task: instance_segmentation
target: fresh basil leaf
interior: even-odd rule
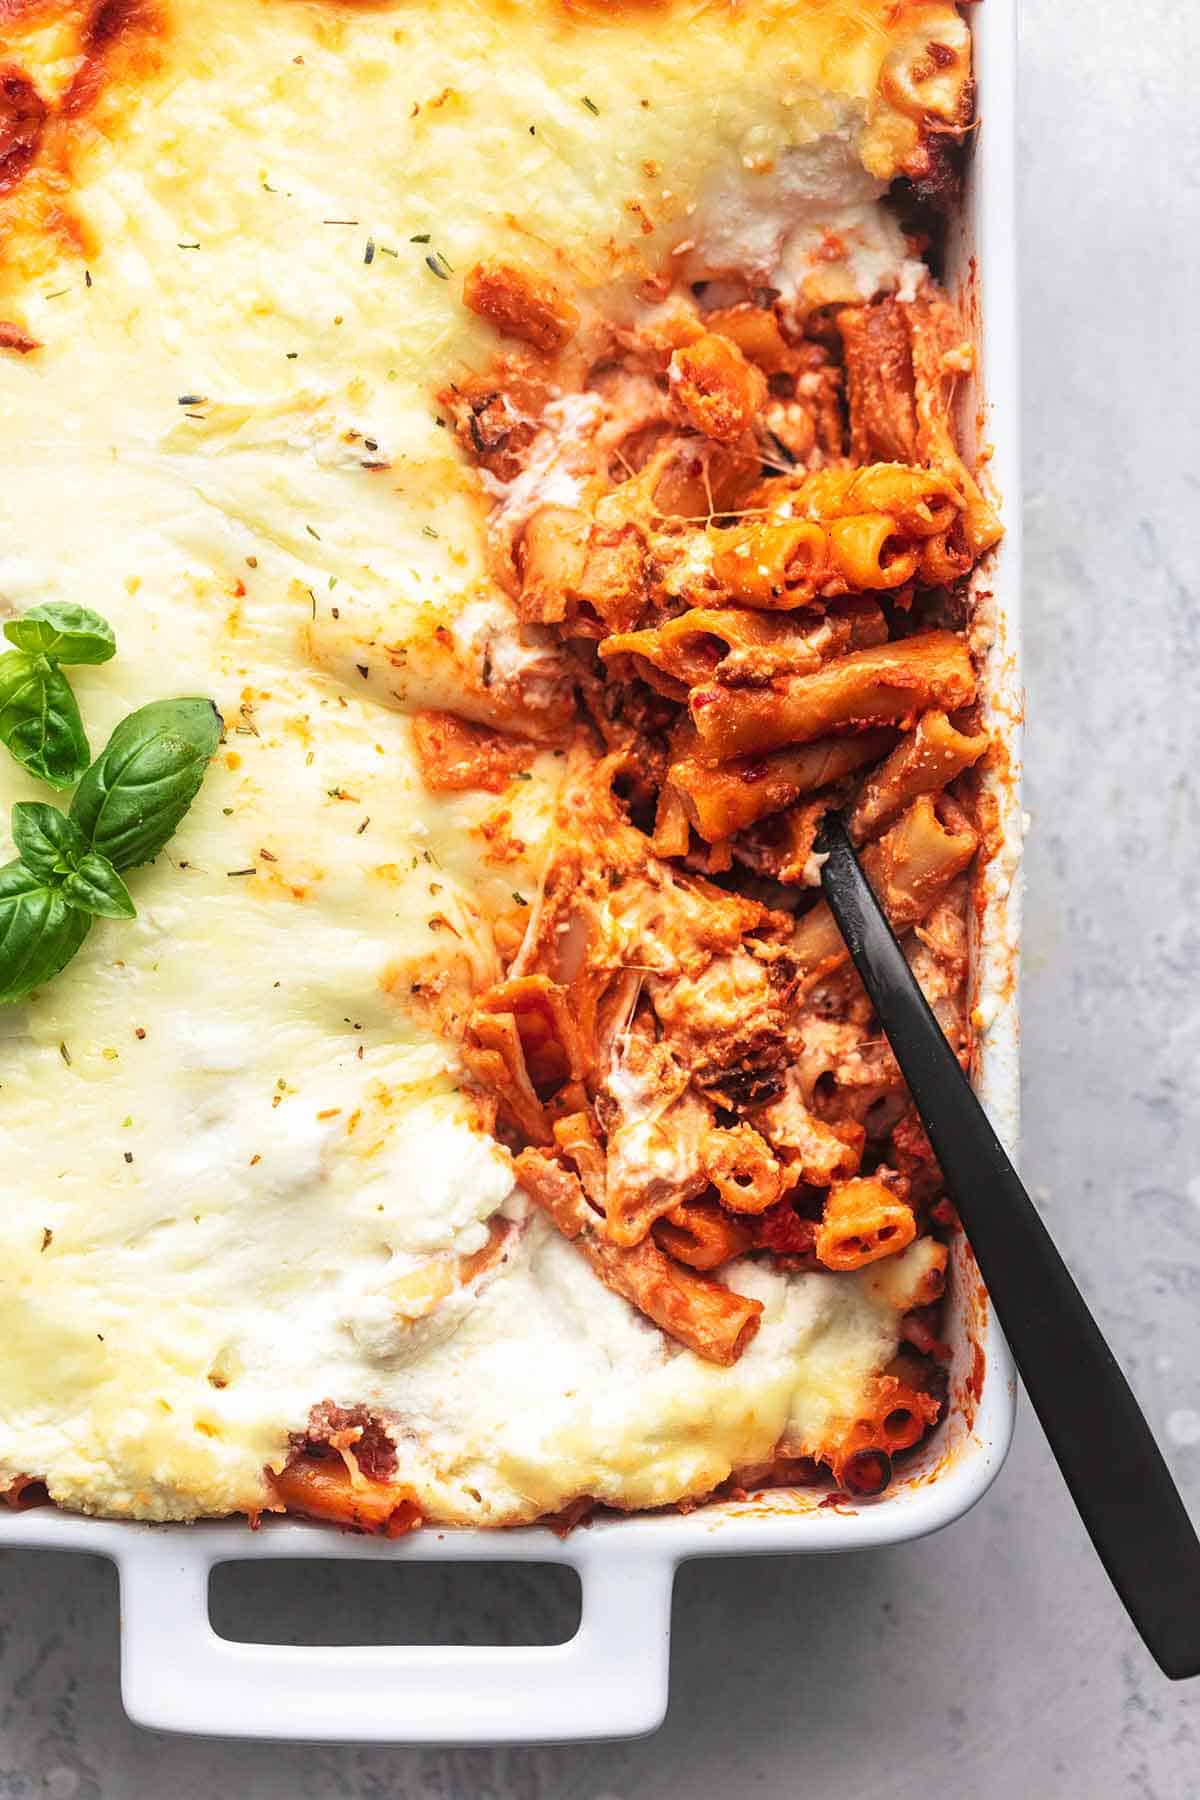
[[[61,887],[62,896],[70,905],[90,914],[112,919],[131,919],[136,917],[136,908],[123,880],[106,857],[95,851],[85,851],[76,869],[68,874]]]
[[[12,812],[12,831],[16,848],[28,868],[43,881],[55,885],[79,866],[80,859],[88,852],[88,844],[78,826],[58,808],[42,802],[21,802],[14,806]]]
[[[4,635],[22,651],[45,655],[67,664],[101,664],[115,655],[116,645],[113,630],[101,614],[71,602],[50,602],[33,607],[19,617],[4,624]]]
[[[73,785],[88,767],[90,752],[75,697],[64,675],[45,657],[15,650],[0,656],[0,739],[23,767],[58,790]]]
[[[136,866],[156,856],[178,827],[196,795],[224,727],[220,714],[208,699],[188,698],[153,702],[130,715],[117,726],[105,748],[83,778],[73,800],[70,815],[92,847],[106,857],[117,871]]]
[[[48,886],[19,859],[0,868],[0,1005],[16,1001],[57,974],[77,952],[91,928],[91,916],[70,906],[61,892]]]

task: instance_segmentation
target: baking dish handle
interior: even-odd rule
[[[559,1543],[549,1555],[544,1542],[533,1559],[562,1561],[577,1568],[583,1590],[578,1633],[563,1645],[522,1647],[417,1645],[304,1647],[233,1642],[216,1635],[208,1618],[208,1584],[213,1563],[228,1559],[177,1532],[141,1536],[129,1554],[117,1553],[121,1587],[123,1703],[132,1721],[148,1728],[204,1735],[309,1741],[487,1744],[634,1736],[656,1729],[666,1712],[673,1561],[657,1549],[627,1549],[608,1542],[601,1558]],[[339,1555],[372,1557],[372,1541],[343,1540]],[[414,1542],[403,1554],[426,1560]],[[499,1544],[487,1560],[504,1560]]]

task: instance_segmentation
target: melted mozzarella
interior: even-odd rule
[[[750,157],[724,168],[706,187],[693,221],[695,244],[685,258],[688,276],[695,280],[721,280],[735,274],[773,288],[806,311],[823,305],[869,299],[876,293],[893,290],[910,299],[925,270],[911,255],[896,220],[879,204],[887,184],[873,177],[859,160],[857,120],[853,107],[846,103],[835,110],[828,131],[806,143],[785,148],[761,163]]]
[[[812,228],[853,211],[871,251],[876,189],[912,145],[911,123],[876,100],[887,7],[772,0],[744,8],[576,9],[426,1],[361,8],[209,0],[171,8],[155,64],[127,80],[76,133],[59,210],[73,228],[49,231],[40,173],[9,204],[0,317],[18,316],[45,346],[32,357],[0,356],[6,462],[0,596],[10,612],[53,598],[87,602],[115,625],[117,659],[71,673],[95,749],[127,710],[167,694],[210,693],[227,719],[227,737],[192,811],[164,856],[130,877],[138,921],[98,924],[73,964],[27,1004],[0,1014],[5,1202],[0,1214],[0,1471],[38,1473],[63,1503],[107,1513],[169,1518],[255,1507],[314,1402],[378,1405],[403,1420],[402,1471],[435,1519],[530,1517],[587,1491],[629,1506],[672,1501],[845,1417],[895,1341],[896,1296],[875,1278],[784,1277],[746,1264],[731,1279],[766,1303],[763,1330],[734,1369],[707,1366],[638,1317],[512,1191],[509,1157],[479,1129],[454,1056],[421,1001],[435,984],[450,1008],[496,969],[491,920],[532,894],[560,765],[549,753],[506,795],[429,796],[415,768],[406,713],[427,703],[486,713],[486,668],[550,695],[555,670],[485,574],[483,504],[438,415],[437,385],[487,361],[497,340],[458,300],[462,274],[480,255],[516,253],[618,299],[687,236],[766,231],[775,262],[792,254],[779,206]],[[504,1266],[415,1321],[388,1294],[424,1258],[470,1255],[500,1207],[520,1223]],[[69,44],[42,49],[47,94],[71,79]],[[0,755],[3,804],[45,795]],[[909,11],[954,42],[956,15],[939,2]],[[487,825],[503,824],[508,861],[485,856]],[[756,181],[777,212],[751,225]],[[38,38],[14,43],[37,74]],[[544,497],[570,477],[542,470]]]

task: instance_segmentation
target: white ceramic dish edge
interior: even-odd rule
[[[933,1532],[961,1517],[987,1490],[1006,1456],[1014,1422],[1015,1380],[1007,1346],[990,1316],[979,1333],[987,1369],[973,1420],[936,1475],[920,1468],[882,1501],[853,1511],[815,1507],[790,1511],[782,1496],[670,1515],[602,1521],[561,1540],[543,1528],[500,1533],[426,1530],[392,1544],[283,1520],[252,1534],[242,1522],[157,1527],[90,1519],[45,1508],[0,1519],[0,1547],[70,1550],[109,1556],[121,1575],[122,1699],[133,1722],[160,1730],[256,1739],[491,1744],[633,1736],[654,1730],[667,1710],[672,1579],[680,1561],[707,1555],[840,1552],[894,1544]],[[1018,1122],[1018,1033],[1015,977],[1020,895],[1019,489],[1014,209],[1015,0],[989,0],[970,9],[981,114],[961,231],[951,258],[950,279],[973,289],[980,327],[986,410],[983,435],[995,447],[990,469],[1003,506],[1007,534],[994,571],[996,633],[989,664],[989,704],[1011,750],[1013,778],[998,789],[1005,845],[984,876],[985,910],[977,961],[976,1001],[985,1024],[978,1089],[1002,1137],[1014,1148]],[[208,1583],[215,1563],[282,1558],[557,1562],[575,1568],[582,1586],[582,1623],[570,1642],[552,1647],[304,1647],[235,1643],[215,1636],[208,1618]]]

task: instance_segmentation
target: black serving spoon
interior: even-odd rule
[[[1200,1674],[1200,1540],[1137,1401],[971,1088],[926,1001],[862,871],[840,817],[828,814],[816,847],[827,854],[820,874],[825,895],[921,1116],[1032,1403],[1099,1558],[1149,1650],[1168,1677],[1179,1679]]]

